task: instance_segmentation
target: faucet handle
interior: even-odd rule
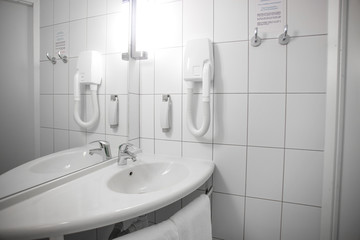
[[[132,155],[135,155],[142,152],[142,150],[134,145],[130,143],[124,143],[119,146],[119,148],[120,152],[125,153]]]
[[[90,142],[90,144],[95,143],[99,143],[101,149],[103,149],[105,154],[106,160],[111,159],[112,157],[111,150],[109,142],[108,142],[104,140],[98,140]]]

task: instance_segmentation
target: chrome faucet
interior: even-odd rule
[[[118,157],[118,165],[123,166],[127,164],[127,160],[130,159],[134,162],[137,160],[137,154],[141,153],[142,151],[141,149],[137,147],[132,144],[128,143],[124,143],[119,146]]]
[[[90,143],[98,143],[100,144],[100,148],[98,148],[90,149],[89,152],[90,155],[97,154],[101,155],[103,157],[103,161],[111,159],[112,157],[110,146],[109,142],[102,140],[97,140],[99,141],[94,141]]]

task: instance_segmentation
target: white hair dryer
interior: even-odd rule
[[[99,106],[97,94],[97,89],[101,82],[103,74],[103,66],[102,56],[99,52],[93,51],[85,51],[80,53],[80,55],[77,64],[76,72],[74,76],[74,118],[76,122],[80,127],[85,128],[91,128],[96,125],[99,119],[100,112],[99,111]],[[80,115],[81,99],[80,97],[81,93],[81,89],[80,85],[90,85],[90,88],[92,99],[93,116],[86,122],[81,119]]]
[[[203,136],[208,131],[210,123],[210,88],[214,73],[213,54],[213,49],[211,41],[208,39],[198,39],[194,40],[189,40],[186,44],[184,56],[184,80],[187,85],[187,106],[186,115],[187,126],[189,130],[194,136],[199,137]],[[193,121],[192,114],[193,94],[194,82],[202,82],[202,91],[203,113],[203,119],[200,128],[196,128],[196,127]]]

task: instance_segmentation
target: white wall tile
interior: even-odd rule
[[[107,0],[107,13],[112,13],[121,11],[122,3],[123,5],[122,1],[114,0]]]
[[[327,33],[327,0],[322,0],[288,0],[288,14],[289,36],[298,36],[318,34],[323,34]]]
[[[243,93],[247,92],[248,84],[248,42],[234,42],[232,43],[215,44],[214,47],[215,66],[214,89],[214,93]]]
[[[285,94],[251,94],[249,97],[249,117],[248,121],[249,129],[248,141],[249,145],[258,146],[284,147],[284,136],[285,114]]]
[[[156,4],[155,25],[155,43],[157,48],[166,47],[173,47],[182,46],[182,1],[176,1],[165,4]]]
[[[155,109],[154,102],[154,96],[152,95],[141,95],[140,98],[140,137],[145,138],[154,138],[154,107]]]
[[[139,148],[140,146],[140,140],[138,137],[137,139],[127,140],[128,143],[132,144],[137,147]]]
[[[153,139],[149,139],[141,138],[140,141],[140,146],[143,152],[143,153],[148,154],[154,154],[155,140]]]
[[[110,99],[110,95],[106,95],[106,134],[110,134],[117,135],[127,136],[128,132],[128,113],[127,109],[128,101],[128,96],[126,95],[118,95],[119,103],[119,109],[118,116],[119,122],[118,127],[114,128],[110,128],[109,119],[109,104],[111,100]]]
[[[213,102],[214,96],[210,94],[210,123],[208,131],[201,137],[197,137],[192,134],[188,129],[188,125],[187,104],[187,94],[183,96],[183,102],[182,115],[183,121],[182,123],[183,141],[193,141],[198,142],[211,143],[212,142],[213,122]],[[192,114],[192,118],[195,126],[198,128],[201,126],[204,118],[203,113],[203,109],[202,94],[193,94],[192,99],[191,110]]]
[[[137,40],[136,42],[138,51],[146,50],[147,51],[153,51],[155,47],[155,43],[157,38],[157,31],[156,29],[160,26],[157,26],[156,19],[162,14],[156,11],[156,6],[158,6],[155,1],[139,1],[137,4],[137,22],[136,26],[137,30],[136,29],[137,34],[136,36]]]
[[[191,0],[183,0],[183,42],[184,44],[187,40],[201,38],[209,38],[211,41],[213,38],[213,0],[199,0],[195,1]]]
[[[181,93],[182,87],[182,48],[180,47],[178,48],[171,48],[158,50],[155,55],[155,93],[161,93],[159,94],[170,93]]]
[[[100,17],[88,18],[87,21],[87,50],[93,50],[98,51],[102,53],[105,53],[106,49],[106,16],[98,16]],[[105,2],[106,1],[94,0],[93,1]]]
[[[136,94],[140,94],[140,83],[139,64],[140,66],[139,61],[129,61],[128,64],[128,76],[129,74],[128,81],[128,92],[131,93]]]
[[[52,94],[53,92],[53,84],[54,86],[53,77],[53,73],[54,75],[53,69],[53,65],[50,61],[46,61],[44,62],[40,62],[40,94]]]
[[[127,19],[124,19],[123,13],[118,13],[114,14],[111,14],[107,15],[107,51],[108,53],[123,52],[127,52],[128,31],[128,27],[126,23],[128,22]]]
[[[54,149],[54,140],[53,142],[54,133],[53,129],[45,128],[40,128],[40,156],[44,156],[53,153]]]
[[[69,14],[70,6],[70,0],[54,0],[54,24],[61,23],[69,21],[69,20],[70,12]]]
[[[70,51],[70,57],[74,57],[79,56],[80,52],[86,50],[86,39],[87,33],[86,35],[87,29],[87,25],[86,20],[81,20],[77,21],[74,21],[70,22],[70,31],[69,29],[70,35],[70,47],[69,45]]]
[[[88,0],[88,17],[100,15],[106,14],[106,10],[107,6],[106,5],[107,1],[105,0]]]
[[[272,40],[266,40],[262,42],[261,47],[250,47],[249,52],[249,92],[279,92],[284,93],[286,84],[286,48],[278,43],[277,39]]]
[[[86,135],[86,140],[87,144],[88,144],[95,141],[102,140],[106,140],[106,138],[105,134],[93,133],[91,133],[87,132]]]
[[[143,94],[152,94],[154,93],[155,69],[154,58],[154,54],[147,59],[148,60],[140,61],[140,93]]]
[[[135,94],[128,94],[129,104],[127,107],[129,109],[127,110],[129,115],[128,120],[128,134],[129,140],[131,140],[136,139],[140,137],[140,99],[139,95]]]
[[[155,140],[155,154],[166,155],[177,156],[181,156],[181,142],[177,141],[158,140]]]
[[[85,145],[86,145],[86,134],[85,132],[69,131],[69,146],[70,148],[79,147]]]
[[[247,196],[257,197],[275,200],[282,200],[283,171],[283,165],[284,151],[283,149],[265,148],[259,148],[249,147],[248,150],[247,173]]]
[[[245,195],[245,191],[246,159],[246,147],[239,146],[221,145],[214,145],[214,162],[216,166],[214,173],[214,190],[218,192],[234,194],[241,195]]]
[[[161,110],[162,96],[160,95],[155,95],[154,103],[155,107],[154,125],[155,127],[155,138],[157,139],[176,140],[181,140],[182,136],[181,132],[182,128],[182,99],[181,95],[172,95],[170,96],[171,100],[171,110],[170,115],[171,127],[169,131],[165,132],[162,131],[160,118]]]
[[[285,155],[284,188],[284,201],[291,202],[306,204],[310,205],[321,206],[322,196],[323,163],[323,153],[315,151],[291,150],[286,150]]]
[[[186,158],[198,158],[207,160],[212,161],[212,144],[201,143],[191,142],[183,142],[182,156]]]
[[[40,95],[40,126],[43,127],[48,127],[52,128],[53,126],[53,96],[51,95]]]
[[[217,143],[233,144],[244,145],[246,144],[247,128],[247,95],[243,94],[233,94],[229,95],[223,94],[215,94],[214,113],[214,142]]]
[[[68,111],[69,113],[68,108],[69,104],[68,103],[68,95],[54,95],[54,128],[64,129],[68,129]]]
[[[54,57],[53,54],[53,27],[51,26],[49,27],[40,28],[40,60],[48,60],[46,56],[46,53],[49,53],[50,57]]]
[[[311,240],[316,240],[320,239],[320,230],[321,212],[321,208],[291,204],[284,203],[283,207],[282,228],[281,239],[286,240],[304,240],[302,239]]]
[[[214,41],[217,42],[244,40],[248,38],[248,0],[214,0]]]
[[[69,67],[68,72],[69,73],[68,77],[69,81],[68,92],[69,94],[73,94],[74,84],[74,77],[76,70],[78,58],[70,58],[68,62]],[[84,92],[84,86],[80,86],[81,92]]]
[[[286,148],[292,148],[309,149],[318,150],[323,150],[324,147],[325,117],[326,94],[288,94],[287,100],[286,135]]]
[[[70,21],[80,19],[86,18],[87,14],[87,0],[75,0],[77,1],[70,0],[69,9],[70,7]]]
[[[274,240],[280,240],[281,210],[281,202],[270,201],[266,200],[248,198],[246,199],[245,230],[245,240],[257,240],[261,239]]]
[[[127,94],[128,90],[128,62],[123,60],[122,60],[120,52],[119,54],[115,54],[107,55],[106,58],[106,93],[109,94]]]
[[[69,147],[69,134],[68,130],[62,130],[54,129],[54,151],[56,152],[68,149]]]
[[[54,1],[52,0],[40,0],[40,27],[52,25],[54,16],[53,13],[55,12],[53,11]]]
[[[327,47],[327,36],[317,36],[315,37],[311,37],[293,38],[288,46],[288,73],[287,88],[288,92],[325,92],[326,90]]]
[[[104,134],[105,132],[105,124],[106,116],[105,99],[105,95],[98,95],[98,100],[100,115],[98,122],[95,126],[89,129],[86,130],[89,132],[96,133],[101,134],[99,133]],[[92,117],[93,116],[92,99],[91,95],[87,95],[86,98],[86,111],[85,109],[86,115],[86,120],[84,121],[89,121]]]
[[[128,142],[128,141],[127,137],[121,136],[110,135],[106,135],[106,142],[107,140],[110,144],[112,156],[114,157],[118,156],[118,150],[120,145],[124,143]]]
[[[239,196],[227,195],[223,194],[213,193],[212,208],[212,223],[213,237],[230,240],[243,240],[244,218],[244,198]]]
[[[69,64],[67,63],[63,63],[60,59],[54,66],[54,94],[67,94],[69,90],[69,78],[68,80],[69,74]]]
[[[54,37],[53,35],[54,43],[54,56],[59,59],[58,52],[60,51],[62,55],[68,56],[69,54],[69,23],[64,23],[62,24],[54,25],[54,29],[53,31]],[[60,59],[59,62],[63,63]]]
[[[81,52],[86,50],[86,20],[78,20],[80,21],[76,21],[70,22],[70,47],[69,45],[70,51],[70,57],[74,57],[79,56]]]

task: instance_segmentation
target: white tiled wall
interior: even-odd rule
[[[326,82],[327,0],[284,0],[286,11],[284,15],[287,21],[291,40],[287,46],[279,45],[277,38],[281,33],[260,33],[260,37],[265,38],[260,46],[255,48],[248,43],[252,35],[255,22],[255,1],[239,0],[175,0],[173,1],[156,1],[155,11],[159,11],[162,24],[148,27],[156,33],[153,53],[147,61],[140,61],[140,144],[145,152],[197,157],[209,159],[215,162],[216,168],[213,178],[214,189],[212,204],[213,239],[240,240],[261,239],[319,239],[321,203],[321,184],[323,163]],[[209,131],[204,137],[196,138],[188,132],[186,124],[186,87],[182,79],[182,57],[186,40],[204,37],[211,39],[214,43],[215,78],[211,92],[211,122]],[[159,120],[159,105],[161,101],[161,94],[170,94],[172,101],[172,130],[168,133],[162,133]],[[198,124],[201,120],[200,95],[195,95],[193,110],[197,111]],[[181,206],[187,205],[188,199],[184,198]]]
[[[279,45],[277,41],[278,33],[260,32],[260,37],[265,38],[259,47],[254,48],[248,43],[253,33],[255,9],[253,0],[186,0],[154,1],[155,23],[146,30],[154,34],[148,37],[148,42],[154,42],[148,60],[128,66],[129,62],[121,61],[121,52],[126,51],[127,37],[127,11],[123,11],[120,0],[41,0],[41,48],[41,89],[41,155],[80,145],[102,137],[111,142],[113,147],[128,139],[139,142],[144,152],[203,158],[214,161],[217,166],[213,177],[214,191],[212,197],[213,239],[237,240],[242,239],[319,239],[321,203],[321,186],[324,140],[327,21],[326,16],[327,0],[284,0],[287,10],[285,14],[289,27],[290,43],[286,46]],[[211,93],[211,122],[209,131],[204,137],[196,138],[189,133],[186,126],[186,88],[182,78],[182,57],[186,40],[204,37],[211,39],[214,43],[215,77]],[[89,49],[102,52],[105,62],[105,79],[99,91],[101,117],[99,125],[88,131],[79,128],[73,120],[73,77],[79,52]],[[46,51],[54,56],[54,35],[59,28],[66,32],[68,64],[58,60],[56,66],[46,60]],[[159,121],[159,104],[163,93],[171,94],[173,122],[171,132],[162,133]],[[120,94],[120,125],[118,129],[109,129],[106,112],[110,94]],[[156,223],[185,205],[202,191],[197,191],[189,196],[156,213],[153,218]],[[94,230],[66,237],[69,239],[106,239],[109,230]],[[196,94],[193,109],[201,113],[200,96]],[[134,84],[139,76],[141,85]],[[128,86],[127,78],[132,80]],[[85,102],[88,96],[82,96]],[[131,93],[128,99],[128,88]],[[198,112],[198,123],[201,116]]]
[[[121,1],[103,0],[41,0],[40,30],[41,34],[40,51],[41,56],[40,69],[41,75],[40,79],[41,135],[41,156],[69,148],[83,145],[93,140],[104,139],[111,143],[114,156],[117,152],[115,147],[128,140],[128,62],[121,60],[121,53],[127,49],[127,25],[128,13],[127,9],[121,7]],[[100,119],[98,125],[88,130],[80,128],[73,119],[73,79],[79,53],[85,50],[96,50],[102,52],[104,63],[104,77],[98,92],[100,111]],[[107,107],[109,103],[111,94],[117,94],[119,98],[119,128],[110,128],[107,119]],[[65,42],[66,48],[64,54],[68,56],[68,63],[63,63],[57,55],[54,42],[57,31],[63,31],[65,35]],[[82,104],[87,106],[82,115],[88,118],[91,114],[91,106],[90,95],[82,95]],[[57,62],[54,66],[46,57],[46,52],[57,58]]]

